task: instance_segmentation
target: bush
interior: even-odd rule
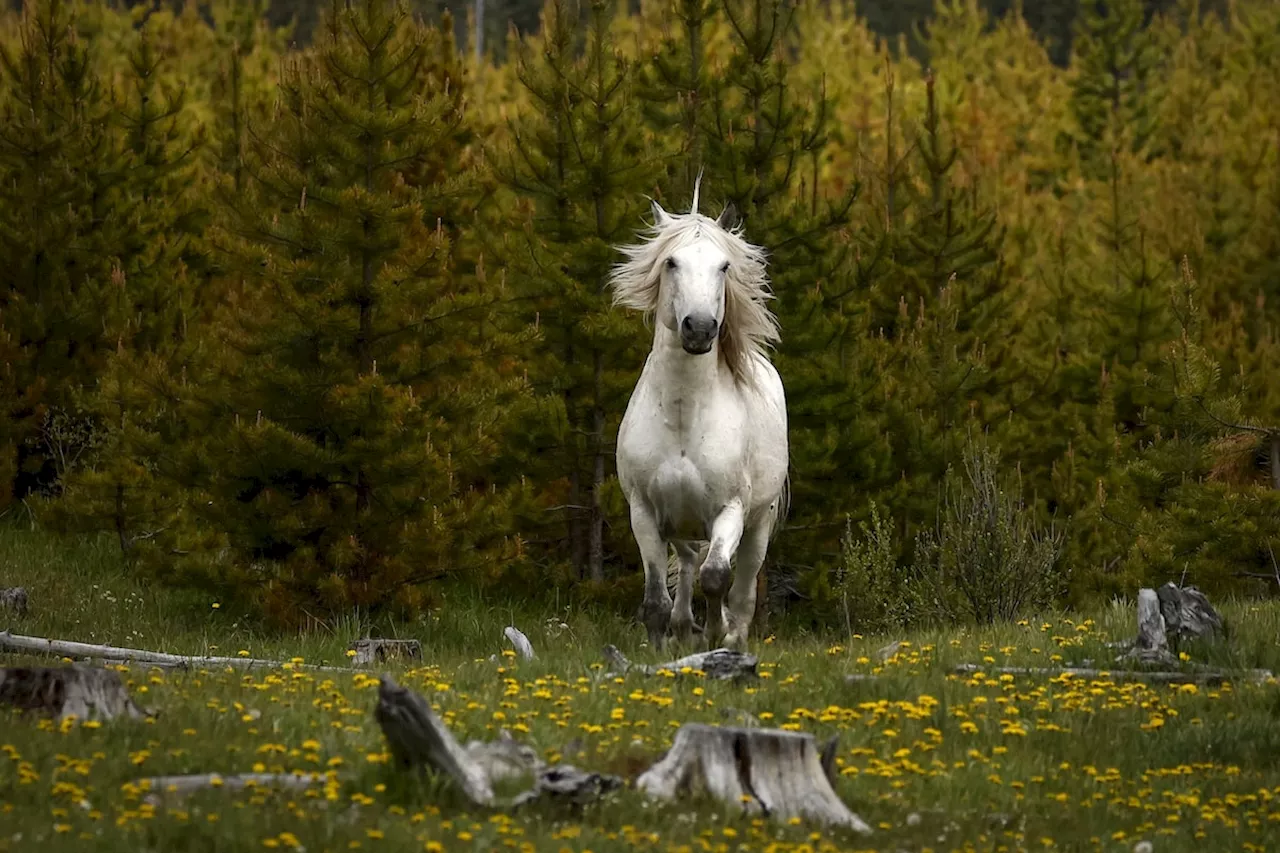
[[[841,560],[836,572],[836,584],[848,633],[869,633],[905,627],[917,621],[920,613],[917,584],[900,569],[897,560],[899,548],[895,532],[887,519],[881,516],[878,505],[872,500],[870,508],[870,520],[859,523],[862,538],[855,538],[851,519],[846,518],[846,529],[841,545]]]
[[[914,570],[922,589],[924,605],[929,614],[946,622],[973,621],[984,624],[1016,618],[1031,610],[1047,606],[1065,589],[1066,574],[1061,562],[1063,536],[1051,526],[1042,530],[1029,509],[1023,503],[1019,489],[1012,493],[1000,485],[998,453],[984,445],[976,446],[971,441],[965,451],[963,478],[949,468],[936,528],[923,531],[917,538]]]

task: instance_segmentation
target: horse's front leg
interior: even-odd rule
[[[725,505],[713,522],[708,553],[700,569],[700,584],[707,601],[706,636],[709,649],[717,648],[725,632],[723,608],[724,599],[729,590],[732,560],[743,534],[744,514],[742,502],[737,498]]]
[[[745,531],[737,553],[733,584],[729,591],[725,610],[728,623],[724,645],[729,648],[746,652],[748,635],[756,604],[757,576],[765,557],[772,527],[773,517],[771,513]]]
[[[679,571],[675,599],[670,627],[675,638],[684,643],[690,639],[695,630],[692,608],[692,592],[694,576],[698,568],[698,549],[693,543],[686,541],[675,541],[674,545],[679,565]]]
[[[640,611],[640,619],[647,631],[650,644],[655,649],[662,648],[671,617],[672,600],[667,588],[668,546],[659,532],[654,514],[644,501],[636,500],[630,504],[631,527],[642,556],[645,579],[644,596]]]

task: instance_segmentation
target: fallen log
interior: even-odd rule
[[[74,716],[78,720],[109,720],[121,717],[140,719],[155,715],[135,705],[117,671],[73,665],[58,668],[36,667],[13,667],[0,669],[0,703],[13,706],[24,712],[35,712],[47,714],[59,720]]]
[[[871,827],[847,808],[832,788],[829,775],[835,750],[829,745],[821,754],[812,734],[773,729],[717,727],[692,723],[681,726],[667,755],[637,778],[636,788],[658,799],[673,800],[704,791],[724,803],[739,805],[750,813],[785,819],[795,817],[808,818],[827,825],[842,826],[861,833],[871,833]]]
[[[443,772],[455,781],[470,801],[477,805],[488,806],[494,804],[494,795],[486,770],[460,745],[423,696],[412,690],[398,685],[390,676],[383,675],[379,689],[379,700],[374,712],[374,717],[386,738],[392,754],[403,769],[412,769],[423,766]]]
[[[686,670],[703,672],[708,679],[727,679],[757,677],[758,658],[751,654],[724,648],[692,654],[673,661],[656,665],[633,664],[612,643],[604,648],[603,653],[606,660],[617,672],[607,673],[605,677],[611,677],[633,671],[651,675],[664,670],[680,675]]]
[[[144,801],[158,806],[165,796],[182,797],[197,791],[211,788],[230,791],[238,791],[248,788],[271,788],[291,790],[301,790],[324,781],[323,773],[256,773],[225,775],[217,773],[153,777],[134,780],[131,785],[149,791]]]
[[[1114,681],[1139,681],[1166,684],[1192,683],[1201,684],[1218,684],[1228,681],[1265,681],[1275,676],[1270,670],[1258,669],[1234,671],[1214,669],[1200,669],[1186,672],[1137,670],[1120,668],[1108,669],[1073,667],[1051,668],[1019,667],[991,667],[968,663],[954,666],[952,671],[957,674],[972,674],[977,672],[1051,678],[1066,675],[1072,677],[1095,679],[1109,678]]]
[[[531,643],[525,634],[513,626],[507,626],[504,630],[504,636],[510,641],[521,658],[525,660],[530,660],[534,659],[534,651]]]
[[[0,609],[10,610],[20,617],[27,615],[29,606],[29,599],[27,591],[21,587],[0,589]]]
[[[579,770],[571,765],[558,765],[539,771],[533,788],[516,796],[510,805],[520,807],[536,800],[543,799],[580,806],[598,799],[609,793],[622,787],[623,780],[616,776]]]
[[[389,660],[420,660],[422,656],[421,642],[415,639],[398,639],[362,638],[351,644],[348,649],[356,653],[351,657],[351,666],[366,666],[376,663],[384,663]]]
[[[242,657],[188,656],[134,649],[18,635],[0,631],[0,651],[34,653],[71,658],[128,661],[187,669],[227,666],[246,669],[286,667],[286,662]],[[338,672],[349,672],[346,668],[311,664],[299,664],[287,663],[289,667]]]

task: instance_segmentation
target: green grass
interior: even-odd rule
[[[709,850],[1129,850],[1145,839],[1158,851],[1276,849],[1280,830],[1280,691],[1274,682],[1188,690],[1117,683],[949,676],[955,662],[1043,666],[1110,659],[1103,643],[1134,632],[1132,606],[1117,603],[1089,614],[1054,615],[1000,628],[919,634],[883,667],[874,665],[875,651],[893,637],[786,638],[755,644],[766,677],[750,686],[660,677],[599,678],[599,647],[611,640],[638,659],[654,661],[635,626],[552,607],[514,611],[456,595],[445,609],[399,629],[423,640],[428,666],[393,670],[397,679],[427,694],[461,740],[492,737],[504,725],[552,759],[632,778],[661,755],[680,722],[734,723],[746,713],[766,724],[840,737],[838,794],[877,831],[872,838],[746,817],[698,797],[667,805],[650,804],[630,788],[580,812],[539,806],[514,814],[469,809],[446,782],[406,778],[386,763],[385,743],[372,717],[377,682],[367,674],[290,671],[164,673],[134,669],[127,676],[136,699],[161,712],[154,721],[60,726],[0,712],[0,851],[21,850],[309,850]],[[359,620],[293,636],[265,635],[201,596],[156,589],[122,571],[108,541],[69,544],[38,533],[0,529],[0,586],[23,585],[31,592],[33,612],[23,620],[0,615],[0,626],[22,633],[179,652],[235,654],[339,662]],[[327,772],[330,781],[307,794],[210,791],[152,810],[130,781],[141,776],[254,770]],[[1195,661],[1280,669],[1280,605],[1229,601],[1221,607],[1232,627],[1231,642],[1192,649]],[[525,664],[503,654],[502,626],[515,623],[528,634],[540,656]],[[848,672],[877,673],[875,681],[845,683]]]

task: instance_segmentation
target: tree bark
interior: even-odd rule
[[[605,478],[605,459],[604,412],[601,399],[602,391],[603,361],[601,353],[597,351],[594,355],[593,376],[593,425],[592,442],[593,468],[589,514],[588,568],[589,576],[593,581],[600,582],[604,581],[603,562],[604,551],[602,491]]]
[[[1280,490],[1280,435],[1272,436],[1270,447],[1270,465],[1271,481],[1273,489]]]

